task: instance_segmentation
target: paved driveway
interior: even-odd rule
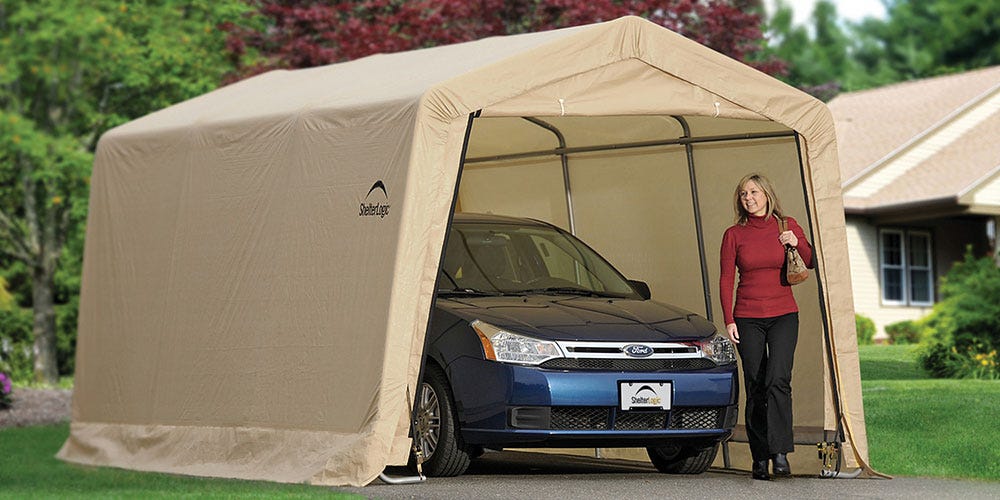
[[[336,488],[337,491],[353,493],[369,498],[394,499],[623,499],[664,498],[741,500],[756,498],[905,498],[910,500],[927,499],[1000,499],[1000,482],[983,482],[921,478],[867,479],[821,479],[814,476],[800,476],[767,482],[751,480],[748,472],[714,469],[702,475],[660,475],[649,465],[634,462],[601,460],[536,453],[512,452],[491,452],[476,460],[465,475],[453,478],[431,478],[422,484],[390,485],[377,480],[365,488]],[[406,471],[389,471],[403,476]]]

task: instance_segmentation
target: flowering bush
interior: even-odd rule
[[[941,281],[940,291],[942,300],[935,305],[932,313],[919,324],[927,330],[922,334],[922,343],[918,358],[925,369],[934,377],[954,378],[1000,379],[1000,365],[997,358],[997,351],[1000,346],[1000,268],[992,258],[988,257],[976,259],[968,252],[964,260],[956,264]]]
[[[943,343],[938,342],[924,346],[920,354],[925,368],[933,377],[954,378],[1000,379],[1000,365],[998,361],[996,349],[985,350],[986,346],[980,343],[961,350],[954,346],[949,347]]]
[[[974,378],[991,378],[993,379],[1000,378],[1000,366],[998,366],[997,350],[993,349],[989,352],[984,352],[976,353],[970,356],[973,365],[970,369],[974,374]]]
[[[11,379],[4,373],[0,371],[0,410],[4,410],[10,408],[12,405],[11,391],[12,393]]]

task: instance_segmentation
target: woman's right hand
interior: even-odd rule
[[[730,340],[735,344],[739,344],[739,335],[737,326],[734,322],[726,325],[726,329]]]

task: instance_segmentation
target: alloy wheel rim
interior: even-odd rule
[[[439,398],[431,386],[423,382],[415,423],[419,447],[425,459],[430,459],[437,447],[441,430],[441,410]]]

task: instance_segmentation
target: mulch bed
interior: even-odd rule
[[[13,404],[12,408],[5,410],[0,410],[0,428],[58,424],[69,421],[71,417],[71,403],[72,391],[67,389],[14,389],[12,393]]]

